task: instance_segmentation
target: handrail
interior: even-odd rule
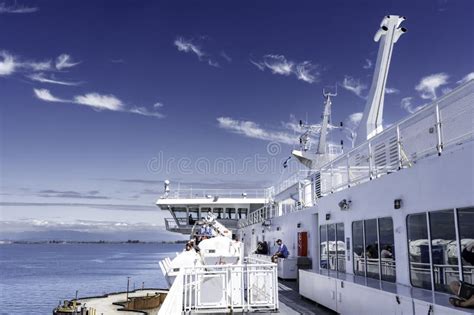
[[[242,227],[261,222],[270,218],[301,210],[308,207],[317,204],[318,200],[329,194],[349,188],[379,177],[408,168],[413,167],[417,161],[429,156],[442,154],[449,146],[474,139],[474,128],[472,128],[472,118],[474,114],[474,80],[471,80],[436,100],[426,107],[393,125],[356,147],[325,164],[317,170],[309,173],[305,182],[300,179],[297,173],[276,186],[273,191],[276,195],[288,188],[288,183],[300,183],[299,190],[305,192],[309,185],[311,185],[311,197],[309,201],[303,193],[303,199],[289,206],[291,211],[286,210],[287,204],[277,205],[278,209],[271,211],[269,216],[264,207],[252,213],[245,219],[239,221],[238,225]],[[265,206],[275,207],[270,203]],[[269,198],[270,202],[275,198]]]

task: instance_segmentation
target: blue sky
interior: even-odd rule
[[[186,187],[236,188],[265,186],[287,175],[280,166],[297,142],[296,121],[302,119],[317,124],[322,110],[321,88],[338,84],[338,95],[333,101],[332,122],[355,123],[365,104],[378,48],[373,37],[384,15],[397,14],[408,17],[403,25],[409,30],[395,45],[387,86],[389,93],[385,99],[384,124],[393,123],[473,76],[473,38],[474,2],[466,0],[439,1],[214,1],[0,1],[0,54],[1,228],[12,235],[20,231],[71,230],[89,232],[101,229],[133,236],[136,230],[149,230],[151,237],[171,237],[158,230],[164,214],[153,206],[165,178]],[[218,160],[231,160],[235,169],[221,171]],[[331,141],[347,140],[343,132],[333,131]],[[257,165],[259,159],[273,165],[263,169]],[[279,143],[277,151],[267,152],[274,142]]]

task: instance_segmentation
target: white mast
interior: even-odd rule
[[[382,21],[379,29],[374,37],[374,42],[380,42],[376,65],[375,66],[372,84],[368,97],[363,116],[357,131],[356,144],[357,145],[369,139],[383,130],[382,122],[384,101],[384,96],[389,67],[394,43],[396,43],[401,35],[406,32],[405,28],[399,26],[406,18],[394,15],[387,15]]]
[[[325,98],[323,115],[320,127],[307,124],[303,124],[300,120],[300,127],[306,130],[300,137],[300,150],[293,150],[292,155],[301,163],[310,169],[315,168],[328,161],[331,155],[327,150],[327,146],[326,142],[331,112],[331,106],[332,104],[331,97],[336,96],[337,92],[333,93],[327,92],[323,88],[323,95]],[[310,152],[311,134],[315,133],[319,130],[319,140],[316,152]]]
[[[325,103],[324,101],[325,106],[324,110],[323,115],[319,137],[318,145],[317,154],[326,154],[327,151],[326,144],[327,131],[329,123],[331,112],[331,107],[332,103],[331,100],[331,96],[337,96],[337,91],[334,93],[326,92],[323,88],[323,95],[325,98]]]

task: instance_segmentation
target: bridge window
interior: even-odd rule
[[[320,266],[322,269],[335,270],[333,271],[345,272],[345,254],[344,231],[344,223],[337,223],[339,224],[320,225]]]
[[[449,284],[454,281],[462,280],[471,284],[473,280],[473,259],[472,248],[474,244],[474,208],[466,208],[464,209],[444,210],[415,214],[407,216],[407,227],[409,247],[410,275],[412,286],[419,287],[444,292],[449,292]],[[459,270],[463,271],[460,275]]]
[[[396,272],[394,246],[393,221],[390,217],[373,219],[362,221],[356,221],[352,223],[353,254],[354,274],[392,282],[396,281]]]

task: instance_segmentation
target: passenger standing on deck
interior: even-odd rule
[[[277,239],[276,243],[279,247],[277,251],[272,257],[272,262],[274,262],[274,263],[278,261],[278,258],[286,258],[289,256],[289,252],[286,246],[286,245],[283,244],[281,239]]]

